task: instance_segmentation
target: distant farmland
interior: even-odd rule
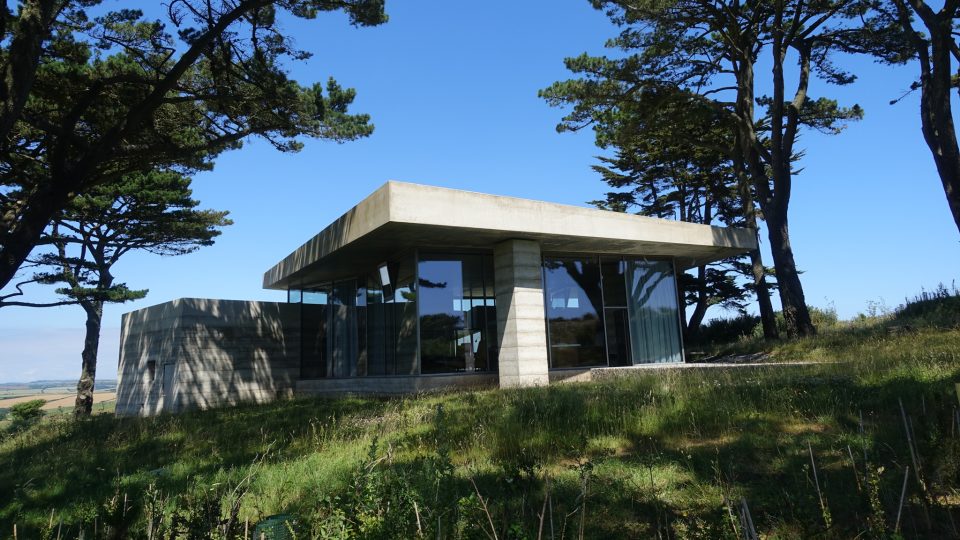
[[[50,412],[72,410],[76,396],[76,381],[52,380],[50,381],[36,381],[28,383],[0,383],[0,412],[7,410],[15,404],[41,398],[46,401],[43,410]],[[94,412],[108,409],[112,410],[116,397],[116,380],[106,380],[97,382],[97,389],[94,395]]]

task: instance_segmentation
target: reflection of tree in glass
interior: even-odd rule
[[[558,269],[562,267],[586,295],[592,306],[595,313],[601,313],[603,306],[600,291],[601,278],[599,265],[592,261],[587,262],[576,260],[556,260],[547,262],[548,268]]]
[[[641,267],[632,273],[629,293],[634,306],[636,306],[642,309],[647,306],[651,296],[663,280],[671,276],[670,272],[656,270],[651,266]],[[647,271],[637,271],[641,268]],[[635,277],[639,275],[639,280]]]

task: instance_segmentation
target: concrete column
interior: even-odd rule
[[[541,268],[541,253],[539,242],[527,240],[507,240],[494,247],[495,288],[498,337],[500,346],[499,359],[499,378],[500,388],[545,385],[549,384],[544,301]]]

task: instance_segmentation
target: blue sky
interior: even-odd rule
[[[468,2],[392,0],[387,5],[391,21],[378,28],[351,29],[340,14],[326,14],[313,21],[292,21],[286,25],[301,48],[314,52],[311,61],[291,66],[294,77],[304,84],[333,77],[358,91],[354,111],[370,113],[377,130],[370,139],[341,145],[310,140],[299,154],[280,154],[258,140],[220,158],[214,170],[195,177],[195,194],[207,208],[230,210],[234,222],[214,246],[186,256],[165,258],[133,253],[115,267],[118,279],[151,292],[144,301],[106,307],[98,376],[115,377],[121,313],[184,296],[283,301],[284,293],[259,289],[264,271],[388,179],[407,181],[579,205],[601,196],[606,187],[589,168],[598,153],[591,133],[557,134],[554,128],[562,114],[537,98],[537,90],[568,76],[562,58],[586,52],[597,54],[616,29],[585,0],[548,0]],[[959,277],[960,245],[933,163],[919,131],[918,95],[912,94],[893,107],[887,103],[908,88],[916,68],[877,65],[867,58],[838,58],[860,77],[856,84],[841,88],[814,85],[813,96],[828,95],[847,105],[861,104],[866,117],[838,136],[805,133],[799,143],[807,153],[795,183],[790,213],[792,241],[809,304],[834,307],[845,318],[866,310],[868,302],[883,302],[892,309],[907,296]],[[42,309],[10,308],[0,309],[0,381],[78,377],[84,318],[80,307]]]

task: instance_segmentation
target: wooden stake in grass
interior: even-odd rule
[[[539,518],[539,524],[538,531],[537,540],[542,540],[544,522],[547,511],[547,507],[550,495],[550,480],[551,479],[547,478],[545,484],[545,490],[544,499]]]
[[[735,537],[740,537],[740,532],[737,526],[732,507],[732,502],[724,495],[723,501],[728,513]]]
[[[907,443],[918,484],[919,484],[923,495],[926,496],[927,490],[924,482],[920,473],[919,462],[918,456],[914,444],[914,440],[908,419],[905,410],[902,399],[898,398],[902,420],[906,436]]]
[[[419,511],[418,506],[416,501],[413,501],[414,510],[417,524],[418,533],[418,537],[423,537],[423,533]]]
[[[827,528],[831,527],[831,518],[829,510],[825,503],[820,487],[816,465],[810,442],[808,440],[808,448],[815,484],[816,491],[821,509],[823,519]]]
[[[859,494],[862,491],[861,486],[859,479],[859,474],[857,470],[853,454],[850,445],[847,445],[848,454],[850,458],[851,464],[854,474],[857,490]]]
[[[928,529],[932,526],[928,508],[928,504],[930,501],[929,493],[922,477],[922,473],[919,465],[918,453],[915,447],[909,420],[905,412],[905,407],[903,406],[902,399],[898,398],[899,405],[908,445],[915,474],[921,493],[923,504],[924,516]]]
[[[480,493],[472,477],[471,476],[470,481],[480,502],[484,512],[488,520],[489,526],[490,524],[492,534],[487,535],[495,540],[498,540],[495,527],[490,513],[486,503],[484,499]]]
[[[741,500],[741,519],[744,532],[744,536],[745,540],[760,540],[757,534],[753,523],[752,518],[746,499],[742,497]]]
[[[909,473],[909,465],[905,469],[905,474],[901,492],[901,494],[895,525],[894,533],[898,533],[900,525],[902,511],[905,500],[905,496],[907,488]]]
[[[14,524],[13,527],[13,538],[14,540],[18,540],[17,525],[18,524]]]

